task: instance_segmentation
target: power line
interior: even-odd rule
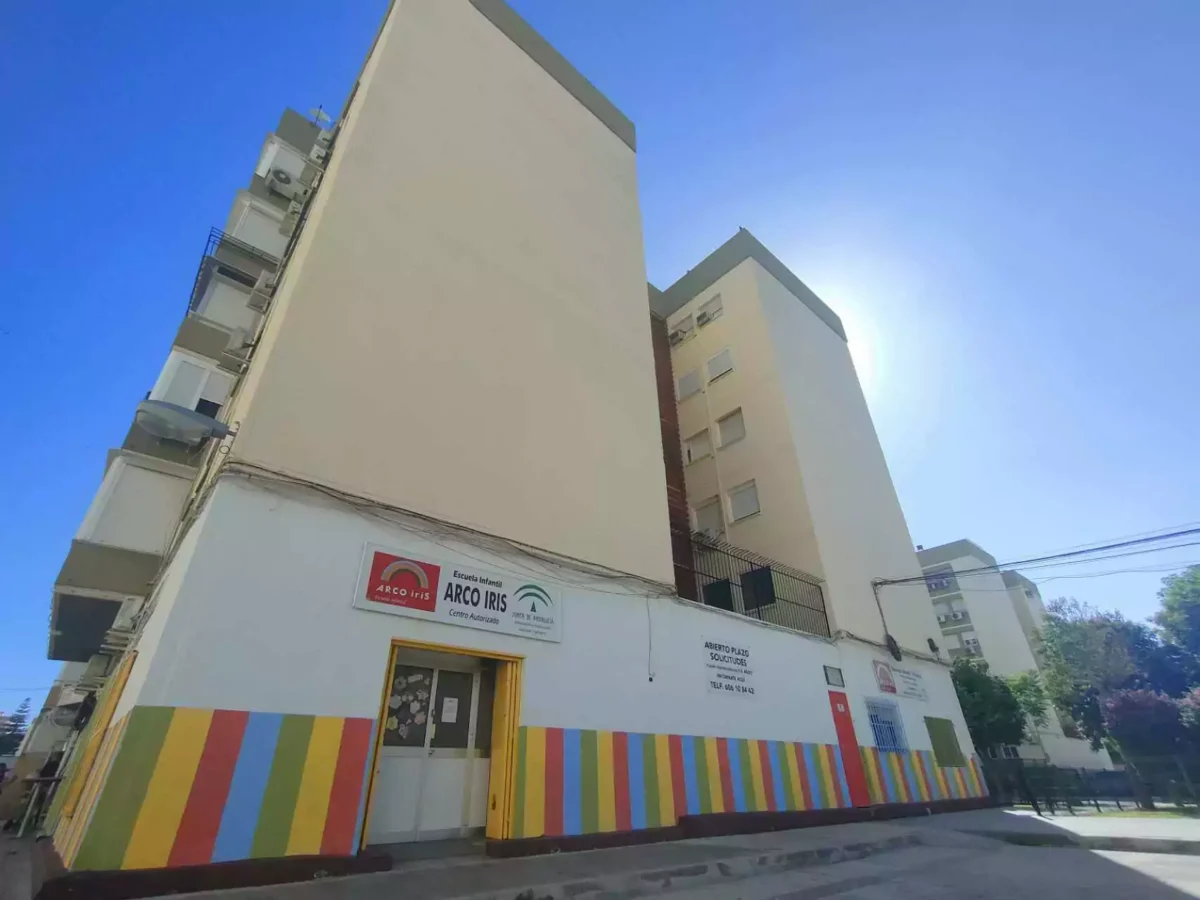
[[[1138,546],[1176,538],[1200,535],[1200,528],[1191,528],[1153,536],[1115,542],[1083,549],[1013,561],[954,572],[955,577],[977,574],[994,573],[1004,569],[1031,568],[1042,568],[1047,566],[1037,564],[1088,556],[1105,551]],[[1155,552],[1200,544],[1196,542],[1131,552],[1127,554],[1114,554],[1081,561],[1086,562],[1148,552]],[[895,585],[922,582],[926,582],[926,576],[895,579],[878,579],[875,583],[881,585]]]

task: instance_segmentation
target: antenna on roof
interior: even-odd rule
[[[319,126],[323,128],[332,122],[331,116],[324,111],[322,105],[309,110],[309,114]]]

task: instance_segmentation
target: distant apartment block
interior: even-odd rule
[[[987,661],[992,674],[1009,676],[1042,669],[1038,635],[1046,610],[1036,584],[1016,571],[999,571],[996,559],[970,540],[960,540],[918,551],[925,580],[949,658],[980,657]],[[1004,755],[1039,760],[1063,767],[1088,768],[1112,768],[1107,751],[1093,751],[1086,740],[1066,735],[1057,715],[1051,709],[1046,726],[1037,730],[1037,742],[1004,749]]]

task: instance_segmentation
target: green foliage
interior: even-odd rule
[[[0,756],[8,756],[16,753],[24,736],[28,723],[30,708],[30,699],[26,698],[18,706],[16,710],[0,727]]]
[[[1187,742],[1178,701],[1157,692],[1146,690],[1118,690],[1108,697],[1103,706],[1104,724],[1126,757],[1171,755],[1184,749]]]
[[[1017,701],[1026,719],[1027,740],[1031,742],[1036,741],[1036,736],[1033,732],[1035,728],[1045,727],[1049,722],[1048,714],[1049,700],[1039,674],[1035,671],[1030,671],[1011,676],[1006,679],[1009,689]]]
[[[1200,566],[1191,566],[1182,573],[1168,576],[1163,579],[1163,586],[1158,595],[1161,602],[1161,610],[1153,617],[1166,640],[1185,650],[1194,657],[1200,657]]]
[[[963,657],[955,660],[952,669],[952,678],[972,740],[977,749],[985,752],[990,748],[1019,744],[1023,741],[1025,728],[1025,713],[1006,680],[990,674],[987,663],[980,659]]]

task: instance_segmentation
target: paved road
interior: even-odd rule
[[[994,849],[916,848],[857,861],[662,896],[666,900],[816,900],[827,897],[849,900],[1018,900],[1047,897],[1062,900],[1174,900],[1200,897],[1200,857],[1000,846]]]

